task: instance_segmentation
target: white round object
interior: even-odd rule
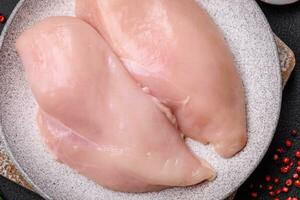
[[[294,3],[300,0],[260,0],[262,1],[270,4],[279,5],[284,5]]]
[[[281,77],[277,50],[271,29],[260,9],[254,0],[198,0],[210,14],[223,32],[233,53],[246,90],[248,130],[249,141],[244,150],[232,159],[222,159],[209,146],[205,146],[189,139],[187,142],[190,148],[198,155],[209,161],[218,173],[217,179],[211,182],[207,182],[193,187],[179,188],[172,188],[159,192],[137,194],[113,192],[98,185],[78,174],[68,167],[55,161],[45,148],[40,137],[36,122],[37,106],[25,79],[21,63],[14,46],[16,39],[24,30],[37,21],[50,16],[65,15],[74,15],[74,0],[21,0],[7,23],[0,41],[0,96],[1,136],[7,151],[15,164],[22,174],[32,185],[35,191],[47,199],[79,200],[83,199],[104,200],[160,200],[179,199],[216,200],[223,199],[236,190],[256,168],[266,152],[273,137],[280,111],[281,99]]]

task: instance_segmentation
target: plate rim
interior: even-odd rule
[[[9,158],[16,168],[21,174],[26,181],[32,186],[32,191],[36,192],[37,193],[41,196],[46,199],[51,199],[40,187],[35,184],[23,169],[15,158],[10,148],[3,130],[2,125],[2,118],[0,114],[0,138],[2,143],[3,141],[3,147],[6,153],[9,157]],[[3,44],[8,31],[14,19],[18,12],[22,7],[24,3],[27,0],[20,0],[16,5],[12,11],[8,19],[5,24],[0,36],[0,51],[2,50]]]

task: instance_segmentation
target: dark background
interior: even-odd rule
[[[282,109],[277,131],[269,151],[257,169],[240,189],[236,198],[239,200],[244,200],[251,199],[251,193],[256,192],[258,196],[257,199],[273,199],[276,197],[271,197],[269,193],[278,188],[282,188],[286,179],[291,177],[297,164],[294,158],[294,152],[299,148],[300,150],[300,135],[295,137],[290,134],[292,129],[300,130],[300,65],[297,65],[284,91],[282,105]],[[274,32],[293,50],[296,55],[297,60],[300,62],[300,2],[298,3],[286,6],[273,6],[258,2],[259,4],[266,15]],[[4,178],[0,177],[0,189],[5,199],[10,200],[36,200],[41,198],[29,191],[9,181]],[[283,155],[294,159],[294,165],[288,174],[281,174],[279,169],[281,165],[274,162],[273,157],[276,148],[279,147],[284,146],[284,141],[289,138],[294,142],[293,147]],[[18,0],[0,0],[0,14],[4,14],[7,18]],[[278,197],[281,199],[285,199],[290,196],[300,198],[300,188],[293,186],[289,188],[289,193],[281,193]],[[265,180],[265,175],[269,175],[273,178],[278,177],[280,181],[279,185],[267,182]],[[273,190],[268,190],[267,185],[273,186]],[[0,25],[0,33],[4,25]]]

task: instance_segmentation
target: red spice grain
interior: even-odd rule
[[[258,196],[257,192],[251,192],[250,196],[253,198],[257,198]]]
[[[0,24],[4,24],[6,21],[6,17],[4,15],[0,14]]]
[[[274,154],[273,156],[273,160],[276,161],[280,160],[279,159],[279,158],[278,154]]]
[[[281,173],[284,174],[288,173],[290,170],[290,166],[283,166],[285,167],[281,167],[280,170]]]
[[[287,157],[284,157],[282,160],[283,163],[286,164],[290,164],[291,160]]]
[[[289,188],[287,187],[283,187],[282,190],[282,192],[287,193],[289,190]]]
[[[298,131],[296,129],[292,129],[291,134],[293,136],[297,136],[298,135]]]
[[[295,157],[298,159],[300,159],[300,151],[298,149],[295,153]]]
[[[267,190],[271,191],[272,189],[273,191],[273,186],[272,185],[268,185],[267,188]]]
[[[299,177],[300,176],[296,173],[294,173],[292,177],[294,178],[292,179],[298,179]]]
[[[295,180],[294,182],[294,186],[299,187],[300,187],[300,180]]]
[[[288,139],[285,140],[285,145],[287,148],[291,148],[293,144],[292,140]]]
[[[270,191],[269,194],[269,196],[273,197],[274,195],[275,197],[275,192],[274,191]]]
[[[292,186],[293,182],[292,179],[288,179],[285,181],[285,185],[288,187]]]
[[[270,182],[272,178],[271,177],[270,175],[266,175],[265,177],[265,181],[268,182]]]
[[[281,193],[281,189],[280,188],[276,190],[275,193],[277,195],[279,195]]]

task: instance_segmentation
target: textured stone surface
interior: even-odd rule
[[[225,0],[202,0],[203,4],[223,30],[235,56],[246,89],[249,133],[249,142],[244,151],[232,159],[226,160],[220,158],[209,148],[192,141],[188,142],[192,150],[197,154],[208,159],[218,171],[219,175],[216,181],[191,188],[181,188],[170,189],[159,193],[133,194],[115,193],[97,186],[63,165],[55,162],[45,150],[41,142],[34,122],[35,118],[36,106],[22,73],[21,66],[13,47],[14,41],[20,32],[35,21],[53,15],[72,14],[72,2],[68,0],[27,0],[12,22],[1,51],[3,56],[0,60],[1,65],[0,72],[0,110],[3,134],[11,153],[18,162],[17,166],[26,174],[25,178],[34,182],[33,187],[45,197],[72,199],[219,199],[223,198],[235,190],[257,165],[267,149],[274,132],[279,114],[281,94],[281,79],[279,69],[278,58],[274,43],[272,34],[265,20],[254,1],[235,0],[229,2]]]

